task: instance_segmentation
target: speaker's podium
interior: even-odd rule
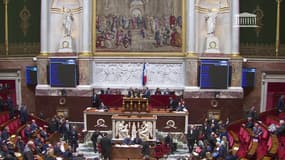
[[[137,97],[123,97],[123,102],[122,104],[124,113],[125,112],[149,112],[149,103],[147,98]]]

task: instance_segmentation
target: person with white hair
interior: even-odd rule
[[[276,127],[276,131],[275,132],[278,136],[282,136],[285,135],[285,124],[284,120],[280,120],[279,122],[279,126]]]

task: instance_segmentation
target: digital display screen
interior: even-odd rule
[[[242,71],[242,87],[254,87],[255,85],[256,69],[254,68],[243,68]]]
[[[37,83],[37,66],[26,66],[26,84],[29,85],[36,85]]]
[[[50,59],[49,68],[50,85],[53,87],[76,87],[77,83],[77,64],[75,59]]]
[[[227,89],[229,84],[229,62],[226,60],[201,60],[200,63],[200,88],[203,89]]]

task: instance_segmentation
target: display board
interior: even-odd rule
[[[248,87],[254,87],[255,85],[256,69],[254,68],[243,68],[242,71],[242,86],[243,88]]]
[[[57,58],[53,58],[55,59],[50,59],[49,66],[49,70],[50,86],[53,87],[76,87],[76,86],[78,83],[77,63],[75,59],[69,59],[63,58],[61,59]]]
[[[210,60],[206,59],[208,60],[201,60],[200,63],[200,74],[199,78],[200,86],[201,89],[227,89],[227,88],[229,85],[229,64],[228,60]]]
[[[26,66],[26,84],[29,85],[36,85],[37,83],[37,66]]]

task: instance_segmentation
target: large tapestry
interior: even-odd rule
[[[92,28],[96,31],[96,52],[116,51],[133,52],[147,52],[154,51],[181,52],[183,43],[183,18],[182,13],[183,11],[182,0],[96,0],[96,29]]]

